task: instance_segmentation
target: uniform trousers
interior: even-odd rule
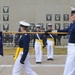
[[[67,50],[68,52],[65,65],[64,72],[64,74],[62,75],[75,75],[75,44],[69,43],[68,42],[68,46]]]
[[[54,45],[53,42],[54,44],[54,42],[50,40],[47,40],[47,58],[50,59],[48,58],[53,58],[53,54],[54,48],[53,49]]]
[[[30,58],[29,53],[28,53],[26,58],[24,64],[22,64],[21,65],[20,60],[22,56],[23,52],[20,52],[19,56],[18,57],[15,62],[12,73],[12,75],[20,75],[20,71],[21,71],[23,67],[24,69],[24,70],[26,73],[26,75],[38,75],[32,70],[31,66],[30,61],[29,62]]]
[[[35,42],[35,52],[36,58],[36,62],[42,62],[42,47],[40,42]]]

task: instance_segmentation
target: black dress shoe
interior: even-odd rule
[[[39,62],[36,62],[37,65]]]
[[[46,59],[49,60],[50,60],[50,58]]]
[[[36,62],[36,64],[41,64],[41,62]]]
[[[53,58],[50,58],[50,60],[53,60]]]
[[[41,62],[38,63],[41,64]]]
[[[53,58],[49,58],[46,60],[53,60]]]

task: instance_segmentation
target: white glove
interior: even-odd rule
[[[57,30],[53,30],[52,33],[54,32],[57,33]]]

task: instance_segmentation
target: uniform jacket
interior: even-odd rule
[[[56,42],[56,35],[46,33],[49,32],[51,32],[51,30],[49,30],[45,32],[45,44],[47,44],[47,38],[54,38],[54,42]]]
[[[60,32],[68,32],[69,36],[69,38],[68,42],[71,43],[75,43],[75,22],[71,23],[69,27],[67,29],[59,30],[57,31]]]
[[[23,48],[23,54],[21,58],[22,61],[25,61],[25,59],[28,53],[29,49],[30,36],[29,34],[23,34],[19,41],[19,47],[22,48]]]
[[[33,36],[33,48],[35,44],[35,40],[38,39],[37,35],[35,33]],[[38,34],[40,38],[43,42],[43,44],[45,44],[44,41],[44,35],[42,34]]]

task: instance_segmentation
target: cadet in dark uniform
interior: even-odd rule
[[[18,46],[17,51],[14,58],[15,63],[13,68],[13,72],[12,75],[20,75],[20,71],[22,68],[23,67],[26,72],[27,75],[37,75],[32,69],[30,63],[29,59],[30,60],[29,52],[28,54],[29,50],[29,49],[30,35],[28,34],[23,34],[20,39],[19,42],[19,48]],[[20,23],[21,32],[26,32],[28,27],[30,26],[30,24],[24,21],[20,21],[19,23]]]
[[[62,30],[58,30],[58,32],[68,32],[69,38],[68,42],[68,46],[67,50],[68,52],[66,60],[65,67],[63,75],[75,75],[75,8],[71,7],[72,11],[71,12],[71,17],[70,15],[72,23],[70,25],[67,29]],[[56,32],[55,30],[54,32]]]
[[[34,34],[33,40],[34,38],[33,45],[35,48],[36,61],[36,64],[41,64],[42,60],[42,47],[44,47],[44,42],[43,41],[44,37],[43,34]],[[40,25],[36,25],[36,32],[40,32],[41,25],[40,27]]]
[[[63,75],[75,75],[75,8],[71,7],[72,11],[71,12],[71,20],[72,22],[68,28],[63,30],[58,30],[58,32],[68,32],[69,36],[68,45],[67,51],[68,51],[66,62],[65,66],[64,73]]]
[[[55,39],[55,35],[49,34],[46,33],[48,32],[52,32],[52,24],[50,22],[47,26],[47,30],[48,29],[45,33],[46,37],[47,51],[47,60],[53,60],[54,50],[54,45]]]

